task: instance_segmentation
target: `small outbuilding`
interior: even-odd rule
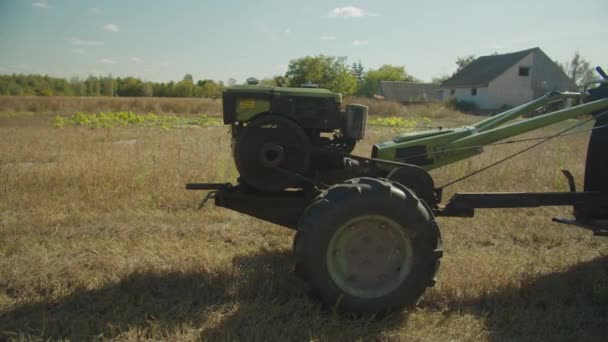
[[[473,102],[482,110],[495,110],[505,107],[513,107],[530,101],[539,97],[552,90],[573,91],[577,89],[576,85],[553,60],[548,57],[539,47],[506,54],[499,54],[479,57],[440,85],[441,97],[445,100],[451,97],[461,100]]]
[[[401,81],[381,81],[378,98],[383,98],[387,100],[403,103],[421,103],[437,101],[441,100],[439,84],[431,83],[399,82]]]

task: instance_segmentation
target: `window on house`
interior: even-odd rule
[[[524,67],[520,66],[519,69],[519,76],[529,76],[530,71],[530,67]]]
[[[472,96],[476,96],[477,94],[477,88],[472,88],[471,90],[471,94]]]
[[[455,89],[450,89],[450,94],[451,96],[455,95]]]

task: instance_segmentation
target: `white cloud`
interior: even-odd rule
[[[32,67],[28,65],[20,64],[21,65],[16,65],[12,66],[13,69],[20,70],[31,70],[32,68]]]
[[[286,28],[284,31],[285,34],[290,34],[291,32],[291,28]]]
[[[323,35],[325,36],[321,36],[320,39],[326,41],[336,40],[336,37],[331,35]]]
[[[95,41],[83,40],[79,38],[75,37],[65,39],[73,45],[86,46],[103,46],[104,44],[104,42],[100,41]]]
[[[356,7],[350,6],[335,8],[328,13],[328,17],[331,18],[343,17],[346,18],[357,18],[367,16],[377,16],[375,14],[368,12],[363,9]]]
[[[116,62],[110,59],[104,58],[97,61],[100,63],[105,64],[115,64]]]
[[[352,43],[353,46],[365,46],[369,44],[369,42],[364,40],[354,40]]]
[[[130,59],[132,62],[139,63],[143,61],[141,58],[137,57],[131,57]]]
[[[90,9],[90,10],[91,13],[95,13],[96,14],[101,12],[102,11],[98,8],[94,7]]]
[[[108,32],[118,32],[120,29],[118,25],[114,24],[107,24],[103,26],[103,29]]]
[[[33,8],[34,7],[46,9],[51,8],[51,6],[45,1],[38,1],[40,2],[36,2],[32,3]]]
[[[77,54],[81,54],[81,55],[86,53],[87,52],[83,49],[79,48],[74,48],[76,49],[72,49],[71,52]]]

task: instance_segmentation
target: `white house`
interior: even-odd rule
[[[473,61],[449,79],[442,83],[440,87],[443,100],[451,97],[476,103],[480,109],[489,110],[495,110],[505,106],[514,107],[539,97],[552,90],[571,91],[576,89],[576,85],[539,47],[527,50],[499,55],[482,56]]]

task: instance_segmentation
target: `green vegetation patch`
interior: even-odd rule
[[[428,118],[424,117],[415,117],[411,118],[397,117],[373,117],[368,120],[368,124],[373,125],[404,128],[407,129],[411,129],[423,127],[427,127],[431,126],[432,120]]]
[[[137,114],[126,110],[125,112],[105,112],[89,114],[81,112],[70,117],[56,116],[53,121],[55,127],[61,128],[67,125],[74,126],[84,126],[92,128],[107,128],[123,126],[152,127],[168,129],[171,128],[182,128],[190,126],[221,126],[223,123],[221,119],[207,116],[208,115],[189,116],[167,115],[158,115],[153,113],[143,114]]]
[[[205,115],[182,116],[170,114],[164,115],[160,115],[152,113],[144,114],[139,114],[129,111],[124,111],[120,112],[80,113],[69,117],[61,116],[55,116],[53,120],[54,127],[61,128],[68,126],[83,126],[93,128],[105,128],[135,126],[136,127],[149,127],[169,129],[174,128],[183,128],[191,126],[219,126],[223,125],[222,119]],[[369,119],[369,125],[374,125],[409,129],[429,127],[433,123],[431,119],[424,117],[415,117],[411,118],[397,117],[373,117]]]
[[[35,113],[33,112],[22,111],[20,112],[0,112],[0,118],[6,118],[25,117],[30,117],[35,115]]]

